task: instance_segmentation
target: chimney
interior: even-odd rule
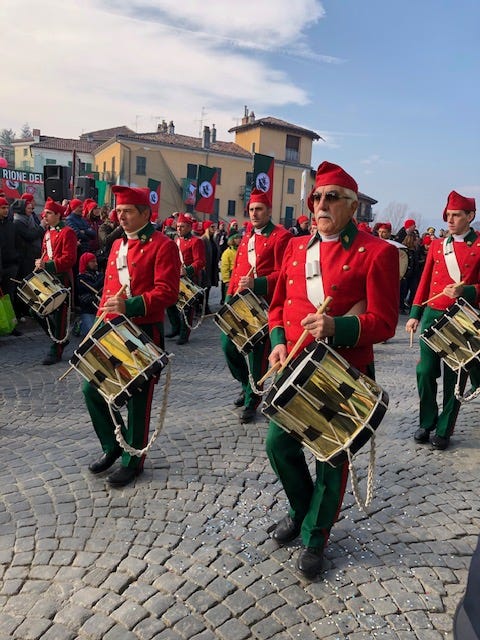
[[[211,142],[214,143],[216,142],[216,136],[217,132],[216,131],[215,124],[212,124],[211,135]]]
[[[253,111],[251,111],[248,117],[248,123],[250,124],[255,122],[255,115]]]
[[[244,107],[244,115],[242,118],[241,124],[243,125],[248,124],[248,108],[246,104]]]
[[[204,126],[202,143],[202,147],[207,149],[210,148],[210,129],[208,126]]]
[[[175,132],[175,129],[173,121],[170,121],[168,127],[168,134],[172,134],[172,136]]]
[[[40,142],[40,129],[33,129],[32,131],[32,135],[35,143]]]

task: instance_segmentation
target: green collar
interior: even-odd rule
[[[141,243],[145,243],[150,239],[153,234],[155,230],[154,226],[150,221],[146,226],[141,229],[138,237]]]
[[[351,246],[358,232],[358,229],[355,223],[351,219],[344,228],[339,235],[339,239],[344,249],[349,249]],[[321,241],[321,238],[317,230],[315,235],[311,238],[307,246],[308,248],[318,241]]]
[[[58,224],[53,227],[50,228],[55,230],[58,231],[59,231],[66,226],[66,223],[62,220],[58,222]]]
[[[269,221],[265,227],[261,230],[261,235],[263,235],[267,237],[271,235],[272,231],[275,229],[275,225],[273,224],[271,220],[269,220]],[[254,229],[252,228],[251,236],[255,233]]]
[[[477,239],[477,235],[474,229],[470,228],[468,233],[467,234],[464,238],[464,242],[470,245]],[[449,244],[454,240],[452,235],[449,235],[446,240],[446,243]]]

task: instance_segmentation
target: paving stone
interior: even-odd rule
[[[50,620],[38,618],[32,618],[24,621],[16,628],[13,634],[13,638],[17,638],[21,640],[37,640],[43,637],[44,634],[52,624]]]

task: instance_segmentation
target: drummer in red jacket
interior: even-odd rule
[[[272,206],[268,194],[253,188],[248,205],[250,220],[249,228],[244,235],[237,251],[235,262],[226,297],[226,304],[239,291],[250,289],[255,294],[264,298],[268,304],[272,297],[285,249],[292,236],[283,226],[273,224],[271,220]],[[249,366],[244,355],[240,353],[231,339],[222,333],[222,346],[231,375],[242,384],[242,392],[234,404],[239,407],[243,405],[241,420],[245,424],[253,421],[261,398],[252,388],[249,377],[249,368],[255,381],[259,380],[267,370],[267,359],[270,348],[268,337],[257,343],[248,355]]]
[[[120,224],[125,232],[125,237],[115,240],[112,246],[107,264],[103,292],[98,312],[107,311],[106,321],[120,315],[126,316],[148,334],[155,344],[163,348],[164,340],[163,322],[165,309],[177,300],[180,274],[180,259],[174,242],[158,231],[150,221],[151,211],[148,189],[113,186],[112,191],[116,197],[116,210]],[[122,450],[115,437],[115,425],[106,402],[94,386],[88,382],[84,382],[83,391],[92,422],[103,449],[103,455],[89,466],[90,472],[97,474],[108,470],[121,455],[121,466],[106,478],[112,486],[119,487],[127,485],[142,472],[145,456],[137,457]],[[147,381],[142,389],[132,395],[127,404],[128,422],[123,428],[123,435],[127,444],[138,450],[144,448],[148,440],[151,404],[156,378]],[[121,415],[116,411],[116,419],[121,423]],[[124,286],[125,294],[117,295]]]
[[[74,231],[64,222],[63,218],[67,209],[49,197],[45,203],[43,215],[47,228],[43,237],[41,257],[35,260],[35,268],[44,270],[58,278],[63,285],[73,290],[73,270],[77,257],[77,240]],[[61,360],[64,347],[67,341],[69,332],[68,319],[70,311],[70,299],[68,296],[58,309],[46,317],[34,316],[49,337],[53,336],[54,340],[47,355],[42,362],[43,365],[52,365]]]
[[[445,314],[446,309],[452,305],[458,297],[462,297],[471,304],[477,306],[480,298],[480,236],[470,225],[475,216],[476,205],[475,200],[453,191],[449,194],[443,217],[448,224],[449,236],[433,240],[428,251],[425,264],[406,327],[407,332],[416,332],[421,319],[421,330],[424,331]],[[431,432],[434,432],[431,442],[433,449],[443,450],[447,448],[456,423],[461,403],[455,396],[454,392],[457,379],[457,374],[445,364],[443,368],[443,395],[442,410],[439,411],[436,397],[437,393],[437,380],[440,376],[441,357],[421,339],[420,344],[420,359],[417,366],[417,384],[420,402],[419,427],[413,436],[417,443],[429,443]],[[471,370],[470,375],[473,384],[476,388],[480,383],[478,367]],[[460,380],[460,393],[463,393],[467,380],[467,373],[462,373]],[[423,303],[433,297],[427,305]]]
[[[398,319],[399,264],[397,251],[394,247],[369,233],[358,230],[352,219],[358,206],[358,189],[356,181],[339,166],[324,161],[318,168],[314,187],[308,199],[308,205],[314,216],[318,231],[312,238],[293,238],[286,249],[269,313],[269,325],[272,348],[270,364],[282,363],[305,329],[309,334],[303,346],[313,341],[326,339],[345,359],[370,377],[374,378],[374,357],[372,345],[386,340],[394,335]],[[301,534],[304,547],[297,561],[298,571],[311,580],[321,571],[323,550],[340,509],[348,475],[348,462],[335,468],[324,462],[316,461],[316,481],[312,480],[300,443],[280,427],[270,422],[266,446],[270,461],[286,492],[290,505],[289,514],[278,523],[272,537],[283,546]],[[329,295],[332,299],[324,314],[316,314],[316,308]]]
[[[203,242],[199,237],[192,234],[192,227],[193,219],[188,215],[180,213],[177,218],[177,232],[178,236],[175,240],[178,250],[181,262],[181,276],[185,277],[189,280],[198,285],[201,279],[201,275],[206,266],[205,247]],[[171,330],[165,337],[171,338],[178,336],[176,343],[182,345],[188,342],[194,317],[195,305],[188,305],[181,314],[176,305],[176,303],[167,309],[167,315],[171,326]]]

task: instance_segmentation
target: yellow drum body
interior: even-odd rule
[[[388,395],[371,379],[358,371],[326,344],[313,342],[295,359],[282,372],[266,396],[262,411],[271,420],[303,444],[320,461],[336,466],[345,460],[347,448],[353,455],[365,444],[380,424],[388,405]]]
[[[248,354],[258,342],[268,335],[268,321],[267,317],[268,307],[267,303],[262,299],[258,298],[251,290],[247,289],[240,292],[235,295],[215,314],[214,321],[219,327],[234,343],[239,351],[244,354]]]
[[[54,276],[41,269],[30,274],[23,279],[22,284],[18,286],[17,293],[18,297],[36,313],[41,316],[45,316],[50,314],[60,307],[65,300],[68,294],[68,289]]]

